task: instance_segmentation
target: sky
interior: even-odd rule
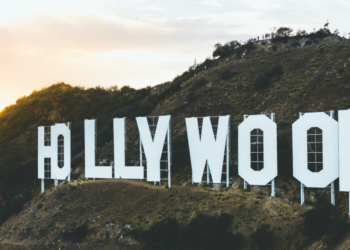
[[[196,61],[201,62],[211,56],[216,42],[224,43],[234,40],[242,41],[269,32],[271,28],[284,26],[309,31],[321,28],[329,19],[329,27],[332,32],[337,28],[342,36],[350,32],[350,4],[350,0],[250,0],[178,0],[174,1],[156,0],[20,0],[0,0],[0,110],[7,106],[15,103],[18,98],[58,82],[64,82],[74,86],[97,87],[95,86],[108,87],[115,85],[119,87],[126,85],[136,88],[156,85],[170,80],[188,69]]]

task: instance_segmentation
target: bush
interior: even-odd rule
[[[222,214],[222,215],[214,217],[199,215],[183,228],[180,228],[180,226],[176,219],[172,218],[167,218],[157,223],[147,230],[142,232],[134,231],[133,234],[136,238],[140,237],[145,243],[144,249],[160,250],[167,249],[171,250],[186,249],[196,250],[229,249],[235,249],[239,248],[242,242],[242,237],[239,235],[232,234],[230,229],[232,217],[228,214]]]
[[[277,50],[277,46],[276,45],[272,45],[271,47],[272,51],[276,52]]]
[[[40,203],[37,205],[37,209],[40,209],[44,206],[42,205],[44,204]]]
[[[224,70],[222,74],[222,79],[226,80],[230,78],[231,78],[232,74],[231,71],[228,70]]]
[[[316,207],[308,211],[304,214],[305,219],[304,222],[304,230],[303,234],[311,238],[316,238],[322,236],[327,230],[331,220],[331,215],[332,211],[334,208],[332,204],[326,203],[324,204],[320,204],[316,205]]]
[[[11,207],[13,211],[13,212],[18,213],[23,208],[24,202],[24,198],[22,194],[15,196],[11,201]]]
[[[326,243],[333,244],[340,241],[343,236],[349,231],[350,223],[349,225],[348,219],[342,217],[338,217],[338,218],[333,219],[330,224],[326,233],[325,240]]]
[[[293,47],[298,47],[299,46],[300,48],[300,43],[295,41],[296,42],[294,42],[290,45]]]
[[[293,163],[292,144],[290,140],[288,139],[286,135],[282,135],[284,136],[278,136],[278,141],[277,145],[278,153],[278,173],[285,176],[289,176],[291,177],[293,173]]]
[[[10,205],[8,204],[6,204],[0,208],[0,224],[1,224],[7,220],[13,213],[13,212]]]
[[[276,32],[276,37],[289,37],[293,31],[293,29],[292,28],[284,27],[280,27]]]
[[[253,243],[261,249],[267,249],[271,247],[273,242],[273,233],[270,229],[270,226],[267,224],[261,224],[257,229],[252,235]]]
[[[193,90],[190,90],[188,94],[187,93],[186,97],[188,101],[194,100],[193,99],[195,96],[195,94]]]
[[[284,73],[283,69],[281,65],[277,65],[279,66],[275,66],[271,69],[273,70],[271,70],[265,74],[266,76],[270,77],[274,77],[283,75]]]
[[[22,192],[22,194],[24,198],[24,202],[26,202],[30,200],[31,200],[32,196],[32,194],[31,190],[30,190],[26,188],[24,188]]]
[[[81,240],[85,238],[88,234],[88,228],[87,224],[82,224],[84,225],[79,226],[73,230],[72,234],[76,239]]]
[[[255,81],[255,88],[258,89],[266,87],[271,84],[271,81],[269,77],[265,75],[264,75],[260,77]]]
[[[311,40],[306,40],[305,43],[305,45],[311,45],[312,44]]]
[[[135,112],[135,116],[144,116],[153,110],[154,107],[155,106],[149,103],[146,103],[144,104],[139,108],[137,112]]]

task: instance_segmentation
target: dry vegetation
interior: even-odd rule
[[[77,249],[140,249],[143,245],[133,237],[133,229],[146,229],[168,216],[175,218],[183,225],[188,223],[198,214],[212,215],[226,213],[233,215],[232,228],[234,233],[239,233],[243,235],[245,249],[256,249],[251,240],[251,236],[261,224],[269,224],[274,234],[274,249],[347,249],[349,236],[330,246],[323,238],[309,239],[303,235],[303,214],[314,206],[320,196],[330,197],[329,190],[306,189],[307,206],[300,206],[299,182],[292,177],[291,146],[291,125],[299,116],[299,112],[326,111],[350,108],[350,41],[316,44],[299,49],[282,49],[278,52],[266,51],[264,46],[256,47],[243,59],[220,60],[217,66],[196,73],[196,76],[181,82],[181,88],[168,92],[161,98],[157,98],[158,91],[146,92],[139,103],[120,94],[121,103],[128,106],[132,101],[132,110],[137,112],[149,102],[154,104],[146,115],[172,114],[173,161],[171,190],[165,188],[166,182],[160,187],[137,181],[111,180],[84,181],[82,146],[72,156],[73,163],[72,178],[80,180],[71,183],[61,184],[56,188],[47,182],[47,191],[44,196],[39,194],[39,182],[28,174],[23,174],[25,185],[33,185],[36,194],[32,200],[27,202],[20,213],[9,218],[0,228],[0,243],[3,249]],[[191,171],[185,123],[185,117],[216,116],[231,114],[232,162],[230,172],[233,178],[233,187],[210,192],[210,187],[198,187],[190,184]],[[278,149],[280,154],[283,150],[286,154],[279,158],[279,176],[276,180],[277,189],[277,198],[269,199],[269,187],[250,187],[251,191],[242,191],[242,179],[237,174],[237,129],[245,114],[264,114],[275,112],[278,126],[278,143],[287,146]],[[103,122],[98,124],[98,130],[103,132],[98,138],[99,146],[97,158],[113,160],[112,127],[111,119],[115,114],[110,111],[116,105],[123,112],[129,110],[114,103],[115,92],[111,92],[103,99],[112,101],[95,106],[92,112],[80,115],[72,130],[73,143],[82,140],[83,126],[83,119],[94,117]],[[11,146],[18,149],[20,145],[33,145],[32,149],[21,156],[24,161],[31,157],[34,164],[36,155],[36,127],[41,123],[39,119],[29,125],[25,133],[11,139]],[[139,165],[139,137],[135,121],[132,116],[127,121],[128,150],[127,165]],[[36,109],[51,114],[50,122],[62,122],[69,118],[76,119],[73,113],[58,100],[54,101],[63,106],[49,110],[47,106]],[[283,74],[270,77],[271,83],[263,88],[255,89],[255,82],[261,76],[270,72],[275,67],[282,67]],[[346,216],[348,207],[348,194],[336,192],[337,214]],[[88,105],[89,99],[104,91],[79,90],[80,102]],[[87,225],[87,236],[81,239],[74,233],[77,227]],[[25,98],[12,108],[13,113],[20,112],[17,110],[25,102]],[[0,116],[0,119],[8,119],[9,110]],[[33,167],[28,167],[27,173],[33,172]],[[5,161],[5,156],[1,156],[1,163]],[[91,108],[86,106],[86,112]]]

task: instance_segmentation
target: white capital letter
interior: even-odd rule
[[[86,120],[88,119],[84,120],[84,127],[85,149],[85,177],[88,178],[112,178],[112,167],[110,166],[95,166],[95,157],[96,139],[96,120],[92,119],[93,120]]]

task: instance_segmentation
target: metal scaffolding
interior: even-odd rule
[[[168,182],[168,186],[170,189],[171,185],[171,173],[172,157],[171,150],[172,152],[171,143],[171,118],[169,121],[166,138],[163,146],[162,153],[160,161],[160,177],[159,186],[161,186],[161,182],[163,181],[167,181]],[[156,131],[158,121],[159,117],[157,116],[149,116],[145,118],[147,118],[148,124],[152,139],[154,139]],[[144,179],[147,179],[147,162],[143,148],[141,137],[141,135],[139,136],[140,144],[140,166],[144,166]],[[154,181],[154,185],[158,184]]]
[[[230,123],[230,119],[229,117],[228,126],[228,131],[226,137],[226,144],[225,149],[223,166],[222,171],[222,175],[221,184],[225,184],[227,188],[228,187],[229,187],[230,182],[229,177],[229,172],[230,152],[230,133],[231,135],[230,127],[231,129]],[[205,182],[209,185],[210,184],[214,184],[211,180],[210,176],[211,176],[210,172],[210,168],[208,162],[209,161],[206,161],[205,170],[204,168],[203,177],[207,176],[206,177],[205,181],[204,181],[202,177],[203,182]],[[217,135],[217,134],[218,122],[217,125],[211,125],[214,130],[214,135],[216,141]],[[209,116],[210,119],[218,119],[219,121],[220,116]],[[197,126],[199,127],[200,134],[201,136],[202,129],[202,125]],[[204,117],[197,117],[197,119],[201,119],[202,123]],[[192,183],[193,185],[193,181],[192,179]]]

